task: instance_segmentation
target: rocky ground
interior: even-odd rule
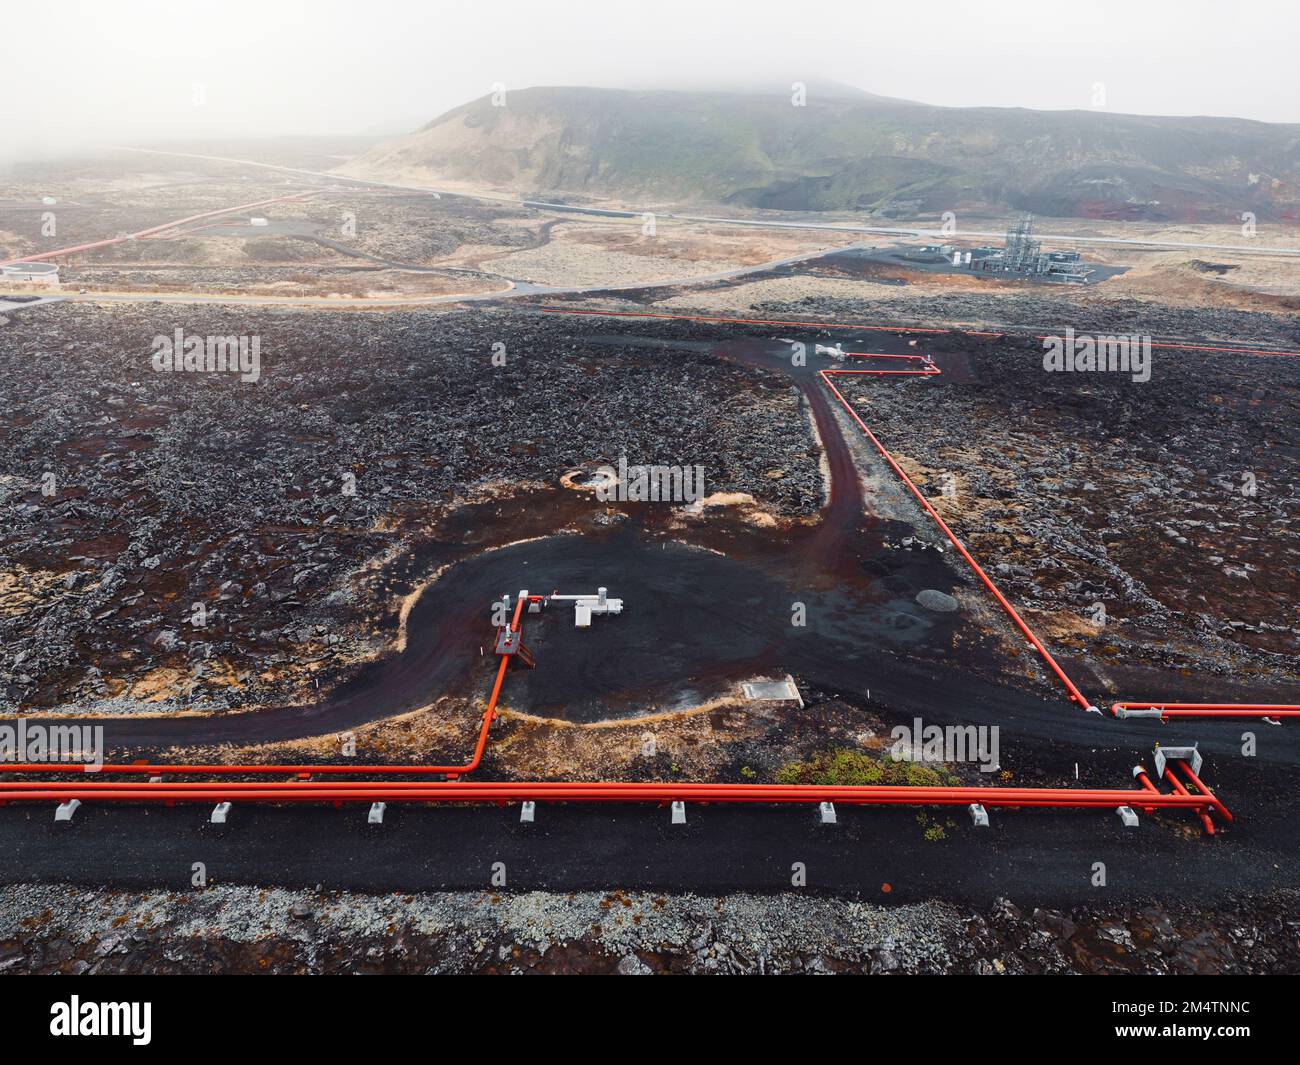
[[[509,283],[503,279],[473,272],[446,274],[400,271],[344,259],[331,255],[333,262],[302,264],[287,256],[281,261],[244,266],[188,264],[180,267],[168,266],[134,268],[118,264],[80,267],[66,278],[69,284],[92,292],[173,293],[236,293],[277,298],[300,297],[315,299],[411,299],[505,291]],[[310,249],[310,245],[297,241],[298,247]]]
[[[892,907],[802,894],[705,896],[612,892],[493,894],[482,892],[370,895],[248,887],[212,887],[187,893],[95,891],[55,884],[0,887],[0,973],[609,973],[908,974],[912,973],[1273,974],[1300,972],[1300,925],[1294,892],[1225,901],[1210,907],[1157,903],[1118,908],[1098,904],[1061,911],[1000,899],[980,913],[937,902]]]
[[[806,295],[794,300],[760,301],[754,309],[767,315],[795,314],[832,321],[877,320],[897,321],[986,323],[1001,327],[1056,333],[1071,325],[1079,333],[1114,333],[1172,337],[1217,338],[1228,340],[1300,347],[1300,321],[1294,315],[1269,313],[1227,307],[1187,308],[1134,298],[1109,298],[1103,288],[1061,292],[1044,286],[998,285],[993,292],[970,291],[881,295],[877,285],[861,298],[829,297]]]
[[[1294,348],[1300,345],[1300,300],[1296,296],[1246,295],[1229,290],[1214,272],[1198,272],[1189,264],[1198,261],[1183,253],[1176,266],[1162,272],[1143,269],[1107,281],[1098,285],[1070,286],[1002,281],[961,275],[937,275],[884,266],[848,278],[833,260],[809,261],[721,282],[645,290],[635,294],[638,301],[672,313],[737,314],[767,318],[797,317],[849,323],[883,321],[924,325],[953,322],[1056,333],[1071,325],[1079,332],[1106,332],[1258,342]],[[1271,264],[1279,277],[1288,278],[1299,269],[1292,262]],[[1269,260],[1251,260],[1251,274],[1269,270]],[[1294,291],[1300,284],[1297,280],[1286,282]]]
[[[0,329],[0,366],[10,382],[0,436],[0,705],[11,708],[103,701],[108,713],[140,705],[175,709],[178,690],[207,709],[288,700],[317,676],[329,679],[375,650],[374,620],[400,606],[365,568],[435,534],[438,518],[463,501],[535,485],[555,485],[566,470],[592,460],[704,465],[709,491],[746,493],[780,514],[807,515],[818,509],[822,487],[809,429],[789,384],[689,353],[630,352],[580,339],[603,328],[599,320],[557,322],[503,310],[354,316],[204,308],[97,307],[65,304],[33,308]],[[260,379],[243,383],[234,374],[156,372],[150,365],[153,338],[189,334],[260,337]]]
[[[323,235],[362,252],[396,262],[422,264],[443,260],[459,249],[484,246],[504,252],[532,247],[538,240],[539,215],[506,205],[494,206],[456,197],[433,198],[418,193],[342,188],[292,208],[290,213],[324,221]]]
[[[1008,594],[1052,633],[1056,646],[1082,651],[1087,658],[1142,662],[1200,674],[1294,681],[1300,633],[1294,607],[1300,592],[1300,501],[1295,476],[1300,460],[1300,387],[1293,360],[1156,351],[1147,383],[1119,373],[1045,373],[1042,347],[1035,342],[1002,340],[945,362],[947,374],[927,382],[840,378],[847,395]]]

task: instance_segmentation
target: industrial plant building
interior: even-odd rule
[[[972,249],[968,251],[954,250],[952,262],[956,266],[976,272],[997,274],[1038,280],[1086,284],[1094,270],[1082,262],[1078,251],[1043,252],[1040,241],[1033,238],[1033,215],[1026,215],[1009,225],[1004,246],[1000,248],[989,247]]]

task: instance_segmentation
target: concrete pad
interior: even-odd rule
[[[757,678],[742,684],[742,692],[746,701],[755,702],[763,701],[796,702],[801,708],[804,704],[792,676],[788,675],[783,679],[767,679]]]
[[[1186,746],[1163,746],[1158,744],[1153,750],[1153,755],[1157,778],[1163,781],[1168,761],[1183,761],[1188,763],[1193,773],[1199,777],[1202,765],[1202,758],[1196,745]]]

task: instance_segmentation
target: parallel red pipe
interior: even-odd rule
[[[0,801],[65,801],[72,798],[108,802],[154,801],[241,802],[399,801],[466,802],[527,800],[570,801],[810,804],[821,802],[868,805],[960,806],[978,803],[984,806],[1111,809],[1123,805],[1143,805],[1203,811],[1216,807],[1214,798],[1185,792],[1172,795],[1125,790],[1078,792],[1071,789],[968,789],[849,786],[719,784],[687,788],[672,784],[561,783],[542,788],[537,782],[446,782],[404,787],[381,783],[364,789],[338,786],[256,785],[248,789],[208,784],[191,786],[124,784],[115,788],[106,784],[57,787],[37,782],[26,788],[0,787]]]
[[[1080,789],[965,786],[729,784],[724,783],[527,781],[523,782],[473,782],[473,788],[512,789],[540,796],[596,788],[613,793],[671,793],[675,796],[695,797],[723,792],[741,795],[764,794],[810,799],[832,790],[852,795],[892,795],[913,799],[941,796],[970,801],[988,799],[1008,802],[1068,799],[1078,801],[1110,802],[1145,795],[1132,789]],[[73,793],[90,789],[111,793],[186,793],[214,789],[231,793],[277,791],[296,793],[329,792],[361,792],[377,787],[394,792],[463,791],[471,783],[366,781],[194,782],[165,781],[160,783],[51,781],[0,781],[0,792],[15,793],[48,790]],[[1217,800],[1208,792],[1197,800],[1202,805],[1213,805]]]
[[[218,776],[222,775],[301,776],[313,774],[354,776],[373,775],[442,775],[452,779],[477,769],[482,760],[491,723],[495,718],[494,705],[483,713],[472,756],[467,762],[456,765],[385,764],[367,765],[307,764],[237,764],[107,763],[97,766],[81,763],[16,763],[11,765],[0,762],[0,774],[53,773],[91,775],[187,776],[195,775]],[[504,661],[498,671],[499,682],[505,666]]]
[[[18,763],[10,766],[0,761],[0,773],[57,773],[91,775],[187,776],[192,775],[256,775],[285,776],[318,774],[323,775],[456,775],[473,771],[481,759],[487,728],[491,720],[485,712],[482,718],[474,755],[469,762],[459,765],[379,764],[367,765],[309,764],[227,764],[108,763],[98,766],[77,762],[67,763]]]

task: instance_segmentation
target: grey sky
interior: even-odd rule
[[[939,104],[1089,108],[1095,83],[1104,83],[1107,109],[1136,113],[1233,115],[1270,121],[1300,122],[1300,96],[1291,85],[1300,28],[1300,6],[1286,0],[1122,0],[1088,0],[1072,5],[1026,0],[902,3],[749,0],[744,3],[666,0],[634,5],[611,0],[492,0],[450,4],[404,0],[68,0],[9,6],[0,25],[0,67],[10,84],[0,142],[0,156],[7,159],[84,144],[163,138],[405,131],[504,82],[509,90],[542,84],[642,86],[767,80],[784,92],[792,80],[834,79],[877,93]]]

